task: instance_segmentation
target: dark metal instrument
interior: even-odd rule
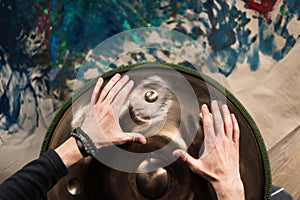
[[[135,81],[135,85],[125,105],[120,118],[120,124],[124,131],[137,132],[143,133],[148,139],[146,145],[130,143],[118,147],[123,150],[131,152],[144,153],[154,152],[167,146],[161,153],[129,162],[138,169],[142,169],[152,166],[158,166],[156,170],[143,173],[134,173],[124,172],[110,167],[90,157],[85,158],[70,168],[69,173],[48,192],[47,199],[131,199],[173,199],[178,200],[197,199],[217,199],[214,190],[210,184],[203,178],[194,174],[183,162],[176,160],[165,167],[160,164],[169,159],[173,159],[171,153],[176,148],[185,148],[193,157],[198,157],[203,140],[203,133],[201,121],[199,117],[199,108],[193,108],[189,99],[185,97],[186,90],[176,83],[171,69],[157,67],[157,64],[150,64],[145,68],[141,67],[133,70],[125,69],[119,71],[127,74]],[[215,96],[225,100],[230,110],[237,118],[241,129],[240,150],[240,170],[245,189],[246,199],[264,199],[269,192],[265,189],[269,187],[270,174],[267,173],[269,169],[266,153],[258,131],[254,123],[244,109],[232,95],[225,94],[212,82],[206,81],[199,75],[193,71],[183,70],[178,66],[176,70],[189,82],[200,107],[204,102],[209,106],[212,99],[209,93],[213,92]],[[74,107],[80,110],[80,105],[88,105],[94,84],[92,84],[82,92],[77,100],[67,107],[55,123],[55,127],[50,130],[51,138],[46,140],[47,148],[55,148],[66,140],[73,128],[72,124]],[[121,165],[128,161],[126,157],[116,155],[115,160],[116,165]],[[174,93],[172,87],[178,88]],[[180,135],[174,139],[175,134]],[[195,135],[189,134],[194,131]]]

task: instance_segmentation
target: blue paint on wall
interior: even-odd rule
[[[298,41],[300,34],[288,30],[292,22],[300,27],[300,0],[285,0],[280,3],[280,12],[274,12],[276,19],[269,17],[267,13],[262,14],[249,9],[246,4],[241,7],[237,7],[236,1],[215,0],[200,1],[196,0],[183,0],[169,1],[151,0],[139,1],[125,0],[121,1],[101,0],[86,1],[82,0],[75,1],[69,0],[21,0],[17,1],[3,0],[0,6],[0,69],[1,81],[0,100],[1,104],[0,113],[0,129],[13,133],[13,126],[26,127],[32,132],[38,125],[37,119],[40,119],[38,100],[42,98],[55,99],[62,103],[71,91],[67,82],[76,78],[76,70],[73,65],[83,61],[87,52],[109,37],[129,29],[141,27],[150,27],[169,26],[182,33],[186,34],[199,42],[207,52],[218,64],[219,68],[213,67],[210,63],[206,63],[209,70],[230,76],[238,66],[242,64],[254,71],[259,69],[261,62],[260,58],[261,54],[277,62],[285,58]],[[135,52],[131,54],[132,61],[127,64],[147,61],[147,54],[151,54],[156,61],[165,61],[152,48],[143,53]],[[255,31],[249,26],[250,22],[256,24]],[[33,107],[32,112],[27,111],[25,105]],[[139,36],[133,36],[135,41],[139,42]],[[186,66],[191,67],[187,62],[180,62]],[[115,52],[119,51],[118,47],[110,50]],[[114,64],[110,64],[110,68],[119,67]],[[277,40],[283,41],[281,45],[276,44]],[[166,51],[163,56],[171,56]],[[54,109],[60,106],[55,104]],[[104,69],[98,69],[100,73]],[[185,28],[190,25],[191,29]],[[178,46],[182,45],[177,41]],[[29,113],[25,114],[24,110]]]

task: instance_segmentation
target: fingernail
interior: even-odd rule
[[[101,78],[99,78],[96,84],[96,86],[99,86],[100,84],[103,80],[102,76]]]
[[[147,142],[147,141],[145,137],[140,137],[140,140],[142,144],[146,144]]]
[[[203,108],[207,108],[209,107],[205,104],[203,104],[202,106]]]
[[[117,73],[113,76],[115,77],[119,77],[122,76],[118,73]]]
[[[176,151],[173,151],[172,155],[175,157],[179,158],[180,157],[180,153],[179,150],[174,150]]]
[[[134,85],[134,81],[132,80],[130,80],[129,83],[130,84]]]
[[[223,103],[222,108],[228,110],[228,107],[225,103],[224,105]]]
[[[129,76],[128,75],[124,75],[123,78],[125,79],[129,79]]]
[[[220,109],[219,105],[217,100],[213,100],[212,102],[212,106],[217,109]]]

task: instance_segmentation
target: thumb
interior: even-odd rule
[[[139,133],[124,133],[128,136],[127,139],[126,138],[127,142],[132,142],[137,143],[146,144],[146,140],[145,136]]]
[[[185,151],[181,149],[178,149],[174,150],[172,154],[176,157],[181,159],[183,162],[187,163],[187,165],[192,169],[190,170],[194,170],[197,166],[197,160],[191,156]]]

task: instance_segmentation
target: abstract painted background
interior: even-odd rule
[[[225,83],[233,93],[239,97],[253,115],[255,120],[260,120],[264,109],[254,107],[255,102],[248,102],[245,97],[252,94],[256,90],[245,91],[245,84],[249,89],[253,82],[257,81],[257,76],[266,81],[258,87],[273,88],[274,84],[266,80],[281,78],[281,70],[275,69],[283,63],[292,63],[289,70],[290,74],[282,77],[288,77],[292,74],[297,77],[291,78],[296,84],[299,76],[296,70],[298,66],[297,59],[300,31],[300,0],[294,0],[191,0],[187,1],[179,0],[94,0],[88,1],[80,0],[0,0],[0,157],[0,181],[11,174],[25,163],[37,157],[46,130],[59,108],[72,94],[73,82],[87,54],[101,42],[110,37],[123,31],[141,27],[162,27],[178,31],[198,41],[217,64],[217,67],[203,66],[202,70],[221,74]],[[151,56],[152,61],[163,61],[172,55],[165,51],[163,55],[150,51],[144,52],[134,52],[130,54],[131,59],[126,64],[149,61],[147,57]],[[292,132],[278,133],[268,127],[262,132],[269,150]],[[293,108],[297,94],[285,95]],[[264,122],[257,122],[261,130],[266,126],[272,126],[271,122]],[[252,95],[250,99],[259,102],[265,101]],[[299,109],[290,108],[294,115],[299,114]],[[188,62],[181,61],[178,63],[190,67]],[[110,64],[110,68],[120,67],[116,64]],[[279,109],[276,115],[281,115],[283,111]],[[294,122],[298,125],[299,120],[294,118]],[[300,191],[296,189],[294,194],[299,194]],[[135,39],[137,43],[139,39],[137,35]],[[268,106],[266,102],[261,106]],[[268,97],[272,98],[271,92]]]

